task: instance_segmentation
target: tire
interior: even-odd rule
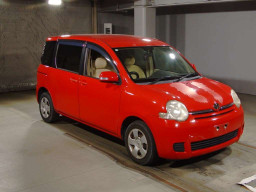
[[[39,110],[42,118],[45,122],[49,123],[57,121],[59,117],[59,116],[58,112],[57,114],[53,106],[53,103],[51,97],[48,92],[44,92],[40,95],[39,102]]]
[[[150,130],[146,124],[142,121],[141,120],[137,120],[133,122],[127,127],[125,134],[125,145],[128,152],[132,160],[139,164],[144,165],[152,165],[156,163],[158,159],[158,157],[156,147],[153,136]]]

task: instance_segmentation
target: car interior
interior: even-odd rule
[[[90,50],[89,53],[88,58],[87,71],[87,75],[95,78],[99,78],[101,72],[108,71],[115,71],[113,67],[111,65],[101,54],[96,51],[92,50]]]
[[[132,48],[126,48],[124,49],[115,49],[117,50],[119,54],[118,55],[124,64],[132,79],[141,79],[150,77],[157,69],[154,69],[154,64],[152,55],[146,53],[144,49],[142,48],[136,48],[136,50]]]
[[[125,65],[127,69],[130,73],[133,79],[140,78],[145,78],[145,74],[144,72],[139,66],[135,65],[135,58],[133,57],[127,57],[124,62]]]

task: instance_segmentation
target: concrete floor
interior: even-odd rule
[[[161,161],[156,167],[145,167],[137,165],[130,160],[121,141],[84,125],[65,118],[60,121],[53,124],[48,124],[43,122],[39,114],[37,101],[36,103],[34,92],[29,91],[25,92],[17,92],[0,94],[0,192],[27,192],[66,191],[70,192],[83,191],[196,191],[231,191],[233,192],[248,191],[235,183],[249,176],[256,174],[256,142],[255,138],[256,132],[256,96],[240,95],[245,111],[245,115],[246,125],[244,134],[239,142],[225,149],[215,153],[185,161]]]

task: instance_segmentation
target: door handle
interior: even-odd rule
[[[80,81],[81,85],[87,85],[87,83],[82,81]]]
[[[70,81],[73,82],[77,83],[78,81],[78,80],[71,78],[70,77]]]

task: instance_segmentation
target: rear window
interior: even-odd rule
[[[56,43],[56,41],[47,41],[45,44],[43,53],[41,59],[41,63],[44,65],[50,66],[54,66],[53,63],[54,52]]]

